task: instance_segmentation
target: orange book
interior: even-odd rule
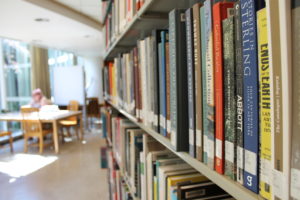
[[[213,37],[214,59],[215,70],[214,72],[215,76],[214,81],[215,79],[215,107],[216,111],[215,124],[216,124],[215,131],[215,169],[218,173],[223,174],[224,172],[224,139],[225,141],[224,134],[224,101],[223,78],[223,46],[222,33],[223,35],[222,26],[222,21],[228,17],[229,8],[233,8],[234,4],[230,2],[220,2],[213,5]]]

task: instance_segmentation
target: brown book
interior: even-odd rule
[[[135,114],[138,119],[139,117],[139,108],[140,104],[139,101],[140,103],[139,86],[139,78],[138,61],[138,49],[136,46],[133,50],[133,54],[134,70],[134,88],[135,104],[135,108],[136,110]]]
[[[193,6],[193,16],[194,42],[194,54],[195,76],[195,102],[196,100],[195,108],[195,112],[196,134],[196,158],[200,161],[202,161],[203,150],[202,137],[202,78],[201,57],[201,41],[200,34],[201,30],[200,25],[201,22],[200,17],[200,8],[203,4],[198,3]]]
[[[166,111],[167,128],[167,137],[170,138],[171,130],[170,112],[170,68],[169,51],[169,44],[167,41],[165,45],[166,51],[166,83],[166,107],[167,113]]]
[[[300,1],[292,0],[292,39],[293,43],[292,56],[292,69],[293,79],[292,96],[292,109],[293,113],[292,124],[292,143],[291,166],[291,199],[295,200],[299,197],[300,187],[300,77],[300,19]]]

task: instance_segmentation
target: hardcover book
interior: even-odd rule
[[[223,63],[223,43],[222,20],[226,19],[228,15],[228,10],[232,9],[234,4],[230,2],[220,2],[213,5],[213,41],[214,57],[213,55],[214,61],[214,70],[215,102],[215,169],[218,173],[223,174],[224,172],[224,94],[223,73],[224,68]]]
[[[266,199],[271,199],[271,179],[272,165],[271,158],[272,154],[271,149],[271,134],[272,136],[271,127],[271,111],[272,107],[271,103],[270,84],[270,72],[269,63],[268,32],[267,21],[266,8],[257,11],[257,16],[258,54],[259,65],[260,99],[260,155],[260,195]]]
[[[185,13],[186,21],[186,38],[187,46],[186,44],[187,50],[187,77],[188,83],[187,81],[188,87],[188,110],[189,120],[188,118],[189,124],[189,153],[192,157],[196,157],[195,154],[195,115],[194,111],[195,103],[194,88],[195,84],[194,79],[194,58],[193,60],[194,53],[193,32],[193,28],[192,24],[193,16],[192,8],[188,8]]]
[[[225,126],[224,130],[225,140],[225,168],[224,172],[226,176],[230,177],[231,179],[236,180],[236,89],[235,80],[236,76],[235,69],[235,51],[234,30],[235,32],[234,25],[234,17],[232,16],[224,20],[222,24],[223,26],[223,40],[224,72],[224,116]]]
[[[234,8],[234,21],[235,35],[234,33],[235,41],[235,58],[236,66],[235,64],[236,78],[235,82],[236,86],[236,128],[237,146],[236,150],[237,162],[237,181],[242,184],[243,184],[244,165],[244,147],[243,124],[243,75],[244,71],[243,67],[242,44],[241,20],[240,6],[240,3],[239,1],[235,3]]]
[[[194,42],[194,56],[195,78],[195,121],[196,135],[195,139],[196,147],[196,158],[200,161],[202,161],[203,153],[203,130],[202,125],[203,127],[202,120],[202,82],[201,51],[201,28],[200,7],[202,7],[202,4],[198,3],[193,5],[193,24],[194,36],[193,34]]]
[[[243,54],[244,84],[243,92],[244,98],[243,97],[244,105],[244,146],[245,152],[244,159],[245,163],[244,174],[244,186],[249,189],[258,194],[258,161],[259,141],[258,126],[259,128],[258,95],[258,80],[257,39],[256,14],[257,9],[255,0],[241,0],[241,13]]]
[[[299,199],[300,185],[300,180],[299,182],[300,174],[300,131],[299,133],[300,127],[300,69],[300,12],[300,0],[292,0],[292,31],[293,29],[292,36],[293,45],[292,54],[292,63],[293,85],[293,89],[292,93],[293,99],[292,98],[293,103],[292,104],[293,109],[292,132],[292,138],[291,171],[291,195],[290,195],[293,200]]]
[[[175,151],[188,151],[188,143],[189,145],[188,136],[188,113],[187,82],[186,44],[185,17],[185,11],[181,9],[173,9],[169,14],[169,37],[170,59],[170,97],[171,127],[171,142],[174,147]]]

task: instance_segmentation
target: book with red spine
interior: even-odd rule
[[[222,20],[226,19],[228,16],[229,9],[233,8],[234,4],[231,2],[219,2],[213,5],[213,39],[214,57],[214,61],[215,69],[214,67],[215,81],[215,109],[216,113],[215,121],[216,125],[215,130],[215,169],[218,173],[223,174],[224,172],[224,139],[225,141],[224,134],[224,99],[223,76],[223,49],[222,26]]]

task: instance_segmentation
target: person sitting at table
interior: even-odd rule
[[[41,108],[41,107],[46,105],[50,105],[52,104],[51,101],[44,96],[41,89],[39,88],[38,88],[32,91],[32,101],[30,102],[30,106],[36,108]]]

